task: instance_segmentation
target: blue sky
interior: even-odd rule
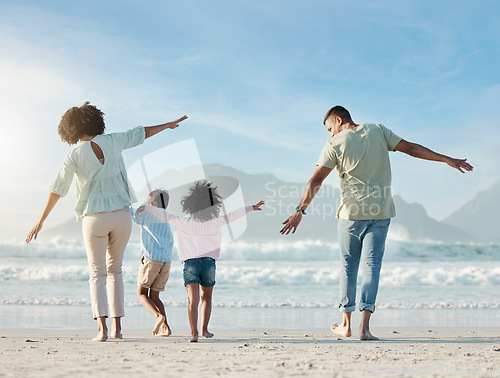
[[[408,201],[422,203],[430,215],[440,220],[500,178],[499,127],[500,77],[498,67],[500,55],[500,3],[493,1],[247,1],[147,1],[0,1],[0,122],[3,136],[0,147],[3,178],[0,193],[9,218],[4,216],[0,237],[27,233],[41,211],[49,187],[69,147],[61,142],[55,129],[65,110],[89,100],[106,112],[107,131],[120,131],[139,125],[157,124],[188,113],[190,119],[180,128],[149,141],[151,148],[195,137],[203,163],[222,163],[250,173],[270,172],[282,179],[296,182],[307,181],[315,167],[315,162],[328,135],[322,124],[324,112],[338,103],[350,109],[355,122],[381,122],[402,137],[451,156],[468,158],[476,171],[464,176],[442,164],[418,161],[398,153],[392,154],[394,192]],[[71,197],[60,203],[47,223],[47,228],[71,217],[74,202]],[[328,182],[339,185],[335,173]]]

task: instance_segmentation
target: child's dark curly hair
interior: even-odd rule
[[[104,113],[99,109],[92,105],[87,101],[80,107],[73,107],[67,110],[64,115],[63,115],[58,127],[58,132],[62,140],[71,145],[77,143],[81,137],[85,135],[92,136],[103,134],[105,130],[105,126],[103,117]]]
[[[219,216],[220,211],[222,204],[222,196],[219,195],[217,191],[217,187],[213,187],[209,182],[205,180],[197,181],[189,188],[189,194],[182,199],[181,204],[184,212],[188,214],[196,220],[203,222],[213,219]]]

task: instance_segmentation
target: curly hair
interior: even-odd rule
[[[151,206],[155,206],[159,208],[164,208],[165,210],[168,205],[169,201],[169,194],[167,190],[163,189],[156,189],[149,193],[147,201]],[[163,196],[163,201],[162,199]]]
[[[87,101],[81,107],[73,107],[67,110],[62,117],[58,127],[58,133],[63,141],[68,143],[69,145],[76,144],[83,135],[93,136],[103,134],[105,130],[104,117],[103,119],[104,114],[101,110],[92,105]]]
[[[195,182],[189,189],[189,194],[182,199],[181,204],[184,212],[188,214],[196,220],[203,222],[213,219],[219,216],[220,211],[222,204],[222,196],[218,194],[217,187],[212,187],[208,181],[204,180],[200,180]]]

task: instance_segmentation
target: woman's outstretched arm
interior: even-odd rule
[[[146,126],[145,129],[145,137],[146,139],[168,128],[173,129],[178,127],[180,122],[181,122],[188,118],[185,114],[184,116],[176,120],[162,124],[153,126]]]
[[[26,239],[26,243],[29,243],[33,238],[36,239],[38,234],[42,228],[44,222],[58,201],[61,197],[54,193],[49,193],[48,199],[44,209],[37,223],[33,228],[28,234]]]

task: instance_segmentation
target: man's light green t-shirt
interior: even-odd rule
[[[391,218],[395,216],[395,209],[391,192],[391,169],[388,151],[393,151],[402,138],[394,134],[391,130],[380,124],[362,124],[353,129],[344,130],[327,140],[316,165],[336,169],[340,179],[341,195],[341,202],[337,212],[337,218],[352,220],[366,220]]]

